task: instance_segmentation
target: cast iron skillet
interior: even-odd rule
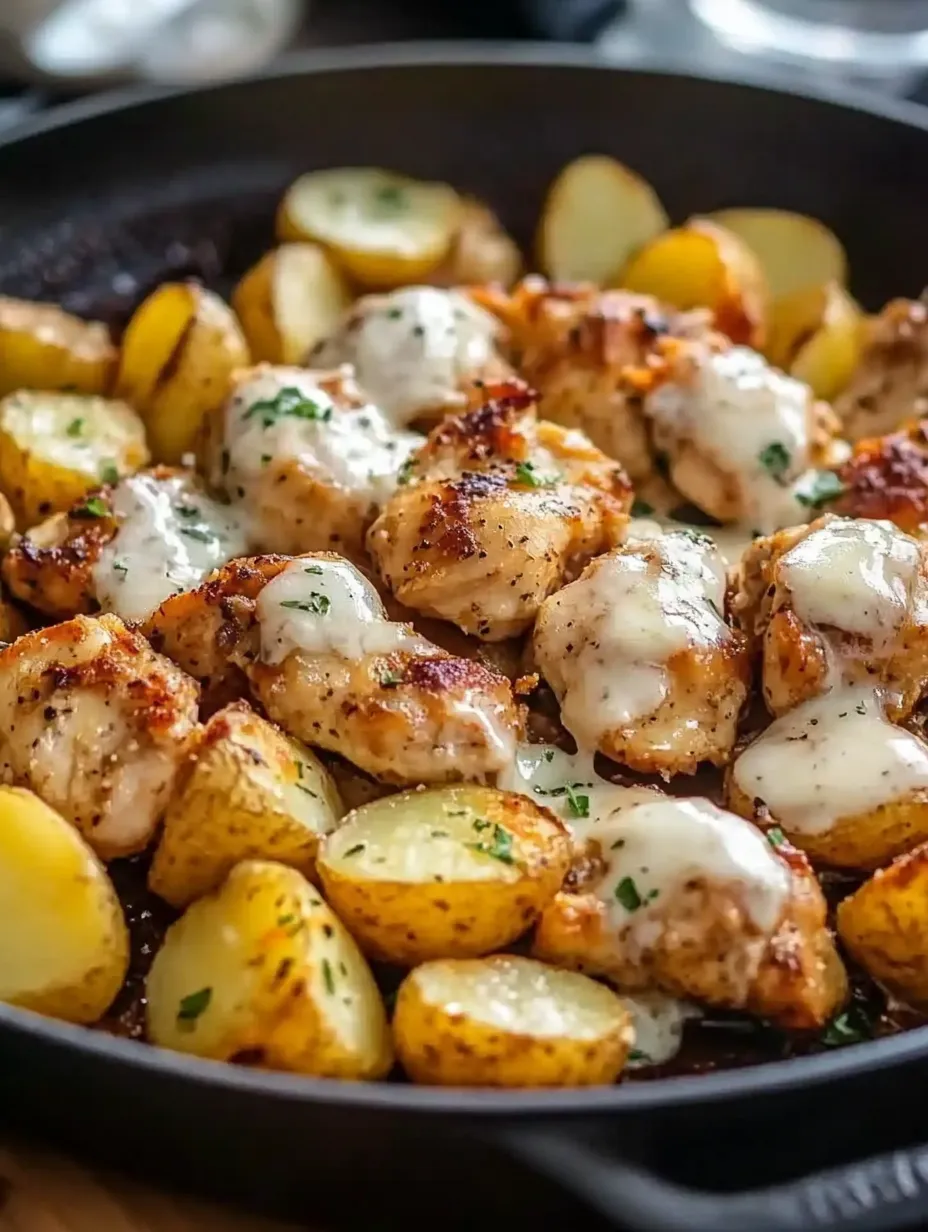
[[[0,142],[0,291],[49,299],[120,321],[148,286],[169,274],[195,273],[221,286],[269,243],[274,201],[298,171],[334,164],[376,163],[450,181],[484,196],[527,239],[545,186],[562,163],[584,151],[603,150],[624,158],[654,182],[674,217],[731,204],[776,204],[820,216],[848,242],[857,293],[873,307],[894,294],[917,294],[928,277],[924,232],[928,191],[928,113],[904,103],[858,105],[776,92],[751,84],[666,74],[651,66],[619,71],[563,49],[419,47],[302,56],[264,78],[187,93],[144,93],[81,103],[39,120]],[[752,1068],[589,1091],[497,1093],[314,1081],[201,1062],[0,1007],[0,1107],[10,1121],[106,1160],[292,1216],[361,1217],[368,1228],[433,1224],[471,1227],[506,1217],[522,1225],[572,1217],[635,1228],[755,1232],[828,1226],[846,1232],[893,1229],[928,1220],[928,1146],[910,1148],[919,1133],[920,1086],[928,1076],[928,1035],[922,1030],[831,1053]],[[826,1170],[795,1180],[796,1166]]]

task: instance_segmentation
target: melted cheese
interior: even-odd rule
[[[632,1016],[634,1035],[634,1043],[627,1062],[628,1069],[665,1064],[674,1058],[679,1052],[686,1020],[700,1017],[700,1011],[693,1005],[659,992],[649,993],[644,992],[631,996],[623,994],[622,999]]]
[[[838,820],[866,813],[928,786],[928,746],[913,734],[888,722],[875,692],[865,689],[840,689],[802,704],[770,725],[735,761],[732,772],[735,784],[749,799],[762,801],[775,819],[796,834],[820,834],[828,831]]]
[[[322,366],[352,363],[362,387],[394,424],[401,427],[428,410],[465,403],[459,389],[466,380],[479,374],[495,354],[500,325],[493,316],[456,291],[413,285],[382,296],[370,296],[357,303],[339,332],[317,348],[312,361]]]
[[[260,630],[261,658],[271,664],[281,663],[291,652],[298,651],[313,655],[335,655],[355,662],[368,655],[431,648],[409,626],[389,621],[377,591],[358,570],[345,560],[307,557],[296,559],[263,588],[257,600],[256,613]]]
[[[127,621],[142,621],[170,596],[196,587],[214,569],[247,551],[247,537],[243,523],[231,510],[210,499],[189,476],[179,475],[164,479],[140,473],[121,481],[114,490],[112,507],[119,524],[115,536],[103,550],[93,569],[95,593],[103,611],[112,611]]]

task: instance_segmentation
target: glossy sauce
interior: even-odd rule
[[[644,992],[634,995],[622,994],[622,999],[632,1014],[635,1037],[627,1064],[632,1069],[666,1064],[677,1056],[681,1047],[685,1022],[700,1017],[700,1010],[694,1005],[658,992],[651,993]]]
[[[554,745],[523,743],[517,746],[513,760],[497,777],[497,785],[500,789],[519,793],[550,809],[567,824],[578,843],[583,843],[591,825],[608,807],[609,799],[624,791],[595,772],[593,756],[583,753],[569,754]]]

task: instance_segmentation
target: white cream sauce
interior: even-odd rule
[[[737,526],[701,526],[694,523],[680,521],[655,511],[647,516],[630,518],[623,537],[626,543],[652,541],[672,532],[687,532],[706,537],[713,542],[724,565],[730,569],[739,565],[742,557],[754,540],[754,535],[745,528]]]
[[[113,492],[112,508],[119,525],[114,538],[105,546],[93,568],[95,594],[103,610],[113,612],[126,621],[143,621],[171,595],[195,588],[214,569],[247,551],[247,537],[243,521],[231,510],[208,497],[190,476],[179,475],[164,479],[141,473],[118,482]]]
[[[225,419],[226,473],[220,479],[231,495],[247,504],[250,492],[282,464],[295,463],[319,481],[338,487],[360,500],[380,505],[395,491],[400,467],[425,440],[420,434],[395,430],[376,405],[342,405],[320,386],[314,373],[296,368],[266,366],[237,388],[227,407]],[[344,378],[347,392],[357,392],[347,369]]]
[[[838,689],[802,704],[775,721],[736,759],[732,771],[735,784],[749,799],[763,801],[774,819],[796,834],[823,834],[841,819],[865,813],[928,786],[928,746],[915,735],[888,722],[875,691],[864,688]]]
[[[500,328],[498,320],[457,291],[425,286],[410,286],[385,295],[364,297],[351,309],[339,331],[315,350],[311,359],[318,366],[333,366],[346,362],[354,365],[361,386],[395,426],[404,426],[424,412],[447,405],[464,404],[459,389],[466,380],[478,375],[495,354]]]
[[[600,777],[595,771],[593,757],[585,753],[569,754],[554,745],[523,743],[517,746],[513,760],[497,775],[497,788],[519,793],[543,805],[558,815],[567,825],[578,842],[584,840],[596,818],[608,808],[609,800],[623,798],[625,790]]]
[[[261,658],[271,664],[281,663],[293,650],[315,655],[335,655],[356,662],[367,655],[430,649],[430,644],[413,632],[410,626],[389,621],[380,597],[369,581],[346,560],[306,557],[296,559],[263,588],[255,605],[260,631]]]
[[[700,1010],[694,1005],[659,992],[642,992],[634,995],[622,994],[622,999],[632,1015],[634,1034],[634,1041],[627,1063],[628,1068],[641,1068],[648,1066],[665,1064],[674,1058],[680,1049],[685,1021],[700,1017]]]

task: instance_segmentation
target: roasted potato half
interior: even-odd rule
[[[425,281],[431,285],[450,287],[469,285],[482,286],[497,284],[507,287],[516,281],[522,269],[522,255],[514,239],[508,234],[497,216],[484,202],[474,198],[463,198],[459,226],[450,250],[444,261],[426,277]]]
[[[163,1047],[218,1060],[244,1059],[268,1068],[345,1079],[372,1079],[384,1076],[392,1065],[392,1048],[384,1006],[370,970],[352,938],[312,886],[295,870],[272,862],[246,861],[236,866],[219,889],[193,904],[168,931],[147,978],[147,1022],[150,1041]]]
[[[297,869],[310,879],[314,878],[316,850],[321,836],[335,828],[343,810],[333,780],[314,754],[255,713],[245,702],[234,702],[211,717],[191,758],[188,775],[168,806],[161,839],[149,872],[149,887],[175,907],[182,907],[218,885],[236,863],[249,858],[274,860]]]
[[[858,304],[840,284],[832,282],[819,286],[802,288],[774,302],[769,312],[769,336],[765,352],[771,362],[809,385],[817,397],[831,402],[848,383],[860,360],[864,337],[864,317]]]
[[[923,844],[877,872],[854,893],[839,904],[837,915],[838,933],[847,950],[870,974],[903,1000],[922,1006],[928,1004],[928,844]]]
[[[105,1013],[122,985],[128,967],[129,938],[121,906],[103,867],[74,828],[30,791],[0,786],[0,917],[5,922],[0,934],[0,1001],[76,1023],[93,1023]]]
[[[24,530],[51,514],[70,508],[92,489],[135,472],[149,461],[145,433],[141,420],[125,402],[84,395],[38,391],[18,391],[0,400],[0,486],[8,497],[19,527]]]
[[[419,181],[377,168],[365,167],[317,171],[300,176],[287,191],[278,210],[277,229],[280,240],[309,240],[325,245],[339,266],[364,287],[386,289],[420,281],[439,266],[449,252],[461,225],[462,203],[456,191],[447,184]]]
[[[554,968],[527,958],[511,955],[497,955],[485,958],[428,962],[410,972],[399,989],[393,1021],[394,1040],[398,1057],[411,1080],[430,1085],[501,1087],[572,1087],[608,1084],[616,1080],[626,1061],[634,1037],[630,1012],[615,993],[588,977]]]
[[[318,341],[334,332],[352,299],[351,291],[343,276],[322,247],[313,243],[285,243],[267,254],[245,274],[233,293],[232,306],[239,317],[253,360],[288,365],[300,364]]]
[[[84,321],[54,305],[20,300],[0,296],[0,397],[21,389],[50,390],[67,390],[85,394],[104,395],[109,392],[116,371],[117,353],[106,326],[99,322]]]
[[[563,169],[550,187],[542,212],[536,245],[541,268],[552,280],[590,282],[605,286],[613,284],[622,274],[631,256],[643,245],[654,239],[669,226],[669,219],[653,188],[635,172],[613,158],[603,155],[587,155],[574,160]]]
[[[709,220],[737,235],[759,258],[772,298],[777,299],[834,282],[842,286],[847,281],[848,265],[844,248],[831,230],[818,220],[802,214],[776,208],[727,208],[708,215]]]
[[[558,890],[570,862],[571,842],[567,829],[553,815],[523,796],[474,785],[409,791],[378,800],[351,813],[338,829],[324,839],[317,864],[326,897],[370,956],[408,966],[435,958],[472,957],[506,946],[527,929]]]
[[[251,362],[247,343],[234,313],[221,298],[193,282],[170,282],[162,284],[141,304],[132,317],[123,336],[116,391],[138,410],[145,422],[154,460],[177,464],[196,446],[199,429],[206,414],[223,404],[230,389],[232,372]]]
[[[679,227],[662,233],[643,246],[630,260],[618,282],[623,288],[648,295],[682,310],[705,307],[712,311],[716,327],[734,342],[760,349],[765,341],[768,292],[760,260],[738,235],[709,220],[696,218]]]

